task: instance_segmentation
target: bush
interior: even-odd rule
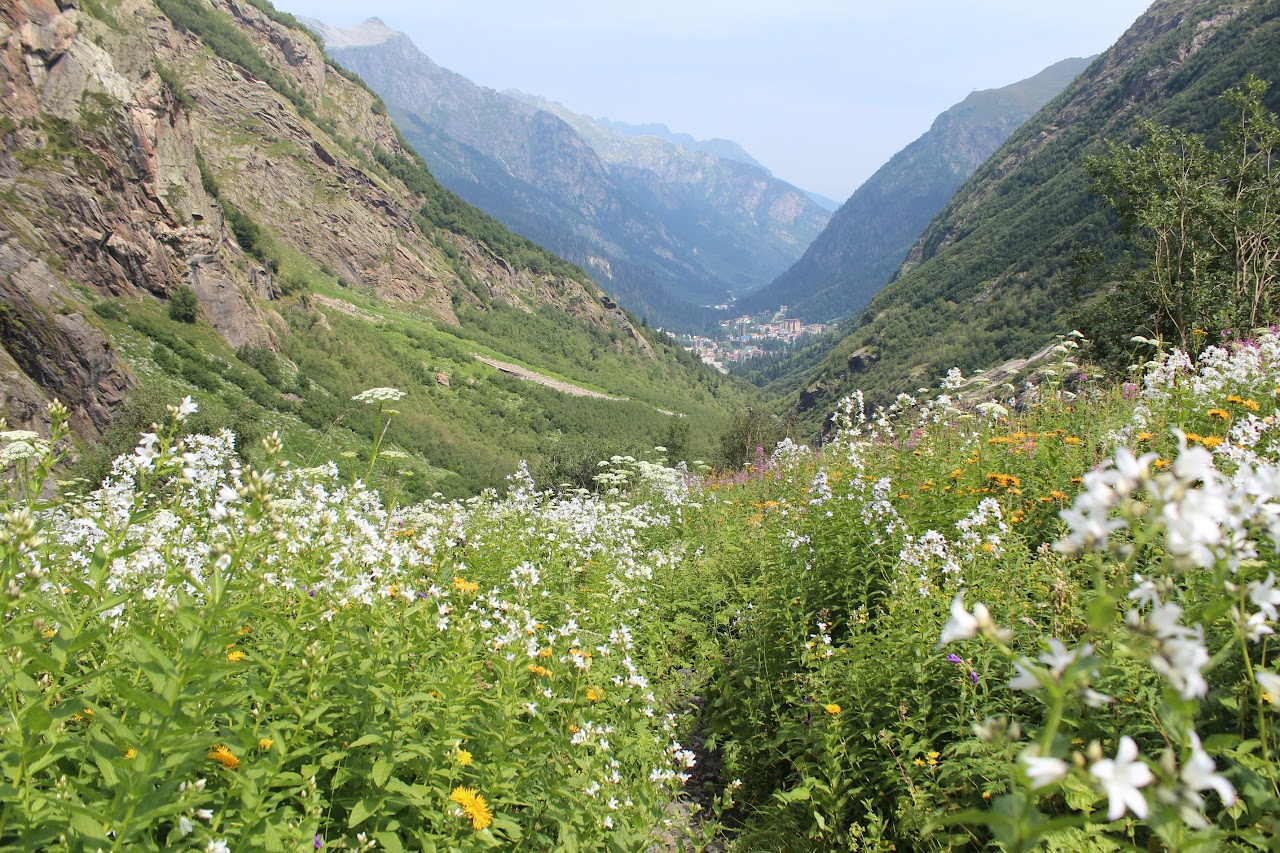
[[[186,286],[179,286],[169,295],[168,312],[169,317],[178,322],[193,324],[197,321],[199,314],[199,302],[194,290]]]

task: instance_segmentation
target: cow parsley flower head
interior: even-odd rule
[[[352,397],[353,401],[374,405],[386,402],[396,402],[407,396],[406,392],[390,387],[374,387]]]

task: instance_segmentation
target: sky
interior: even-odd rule
[[[733,139],[781,179],[841,202],[890,157],[928,129],[935,117],[976,89],[996,88],[1024,79],[1061,59],[1097,54],[1108,48],[1149,5],[1149,0],[627,0],[363,0],[275,0],[279,9],[346,28],[372,16],[409,35],[430,58],[482,85],[501,90],[512,88],[558,101],[578,113],[639,124],[657,121],[696,137]]]

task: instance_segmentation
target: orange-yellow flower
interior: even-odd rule
[[[227,770],[236,770],[240,765],[240,759],[225,745],[219,745],[208,752],[208,758],[222,764]]]
[[[453,582],[456,590],[463,593],[473,593],[478,591],[479,587],[478,583],[469,581],[459,577],[454,577]]]
[[[824,706],[827,713],[831,715],[838,715],[842,710],[840,705],[835,703],[831,703]]]
[[[605,694],[602,688],[592,686],[587,689],[586,695],[589,700],[594,703],[597,703],[603,700]]]
[[[241,650],[235,650],[230,652],[226,655],[226,659],[230,662],[238,662],[246,658],[247,656],[245,652]]]
[[[1216,408],[1214,409],[1210,409],[1206,414],[1210,417],[1225,420],[1230,419],[1230,413],[1223,409]]]
[[[473,828],[478,831],[485,829],[492,823],[493,813],[484,798],[474,788],[458,787],[450,794],[450,800],[460,805],[465,815],[471,820]]]

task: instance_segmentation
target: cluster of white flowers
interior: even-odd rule
[[[11,466],[20,462],[42,459],[48,454],[50,449],[48,441],[35,432],[27,430],[0,430],[0,474]]]
[[[352,401],[376,405],[387,402],[396,402],[407,396],[406,392],[390,387],[375,387],[353,396]]]

